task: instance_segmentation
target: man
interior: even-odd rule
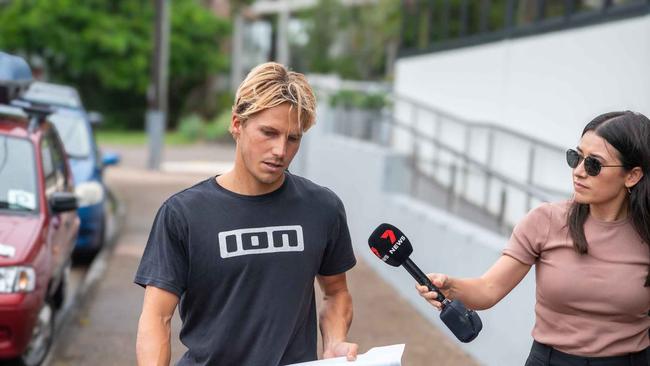
[[[157,215],[135,279],[136,283],[146,287],[137,338],[137,356],[139,365],[168,365],[170,361],[170,321],[177,305],[183,322],[180,339],[189,348],[177,365],[211,365],[260,366],[283,365],[316,359],[316,313],[314,295],[314,277],[324,292],[320,321],[324,358],[346,356],[348,360],[356,359],[357,345],[345,341],[352,316],[352,300],[347,288],[345,272],[357,263],[353,254],[343,204],[333,192],[286,171],[298,150],[302,135],[315,122],[315,98],[311,88],[302,74],[291,72],[278,63],[265,63],[253,69],[237,90],[230,130],[236,142],[236,155],[233,169],[225,174],[209,179],[174,195],[163,204]]]

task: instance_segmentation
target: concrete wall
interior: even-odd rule
[[[431,105],[467,118],[493,122],[545,140],[567,146],[574,146],[584,125],[592,118],[601,113],[614,110],[629,109],[650,115],[650,15],[592,26],[498,42],[418,56],[399,59],[396,66],[395,91]]]
[[[396,295],[406,299],[429,319],[432,325],[444,330],[451,338],[455,339],[438,318],[437,311],[420,298],[414,288],[414,281],[404,269],[389,266],[380,261],[368,250],[367,238],[377,225],[383,222],[391,223],[403,230],[413,244],[414,252],[411,258],[426,272],[442,272],[457,276],[479,276],[498,258],[507,239],[444,212],[422,204],[400,193],[408,182],[408,177],[400,163],[403,159],[399,153],[373,145],[328,133],[327,110],[319,110],[319,123],[305,137],[301,149],[292,166],[292,170],[334,190],[345,204],[356,255],[367,261],[395,290]],[[485,327],[478,338],[470,344],[457,343],[483,364],[498,366],[523,364],[532,340],[530,334],[534,321],[534,275],[531,271],[524,281],[505,299],[491,310],[479,312]]]

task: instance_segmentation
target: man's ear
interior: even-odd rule
[[[233,113],[231,119],[231,121],[229,131],[235,140],[237,140],[241,132],[242,124],[239,118]]]
[[[644,174],[641,168],[639,167],[634,167],[628,172],[626,176],[625,185],[627,188],[631,188],[634,186],[643,178]]]

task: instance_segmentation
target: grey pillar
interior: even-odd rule
[[[169,4],[168,0],[156,0],[155,4],[156,8],[155,41],[153,60],[153,75],[152,73],[153,87],[149,93],[149,106],[145,118],[146,128],[148,136],[148,145],[149,149],[148,168],[158,170],[160,165],[166,126],[168,104],[167,100],[168,96],[168,71],[169,49]]]
[[[288,34],[288,26],[290,18],[290,12],[288,7],[284,7],[278,14],[277,31],[276,46],[277,44],[277,57],[276,61],[288,67],[290,63],[289,39]]]
[[[231,90],[235,92],[244,78],[243,51],[243,32],[245,24],[244,19],[241,13],[237,12],[234,16],[231,57],[231,74],[230,78],[231,86]]]

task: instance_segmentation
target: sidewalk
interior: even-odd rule
[[[126,205],[127,212],[123,231],[107,263],[104,275],[87,295],[81,310],[63,333],[52,366],[83,365],[105,366],[114,365],[136,365],[135,346],[137,325],[144,291],[132,282],[155,214],[162,202],[172,194],[216,173],[205,169],[216,166],[201,162],[221,162],[218,166],[226,166],[233,156],[232,146],[201,146],[167,149],[165,156],[165,162],[194,161],[194,169],[184,168],[179,169],[177,164],[166,165],[179,172],[153,172],[145,170],[146,152],[143,148],[104,147],[104,151],[119,151],[123,158],[120,166],[108,169],[106,178],[113,190]],[[450,340],[435,329],[405,301],[398,297],[361,259],[356,267],[348,273],[349,286],[354,299],[354,320],[349,335],[350,340],[360,345],[360,352],[365,352],[374,346],[407,343],[402,365],[474,366],[478,364],[462,351],[456,342]],[[184,346],[177,340],[181,321],[176,314],[172,326],[172,364],[183,354]],[[430,316],[437,316],[433,308]]]

